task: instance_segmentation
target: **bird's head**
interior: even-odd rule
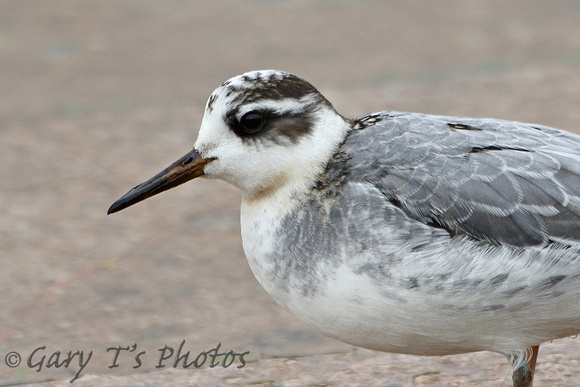
[[[250,72],[230,79],[217,88],[208,99],[198,138],[194,145],[194,149],[154,177],[132,189],[110,207],[108,213],[114,213],[145,199],[200,176],[222,179],[240,188],[245,199],[252,200],[270,196],[283,187],[298,192],[309,188],[316,176],[320,174],[344,138],[349,128],[347,121],[336,112],[328,101],[309,83],[291,74],[279,71],[268,70]]]

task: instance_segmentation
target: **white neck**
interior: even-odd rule
[[[294,156],[292,165],[285,171],[284,176],[268,190],[258,191],[243,191],[241,210],[241,228],[244,250],[254,274],[263,287],[272,295],[277,292],[276,285],[267,282],[267,278],[263,273],[271,269],[268,259],[271,252],[279,247],[271,244],[275,239],[271,237],[280,225],[281,219],[306,200],[310,191],[343,141],[351,127],[339,114],[326,112],[320,113],[321,117],[309,138],[302,139]]]

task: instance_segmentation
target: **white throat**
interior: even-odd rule
[[[241,185],[243,195],[242,210],[263,205],[281,207],[285,207],[296,200],[300,201],[308,193],[344,140],[350,128],[349,124],[339,115],[332,110],[325,109],[317,113],[315,126],[311,133],[300,139],[298,144],[287,144],[277,149],[277,163],[261,166],[269,170],[259,185]]]

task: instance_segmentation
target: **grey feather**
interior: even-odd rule
[[[348,174],[348,182],[360,181],[371,184],[380,190],[388,201],[399,207],[407,216],[421,223],[446,228],[452,235],[463,234],[475,239],[517,246],[546,245],[555,237],[580,241],[580,136],[541,126],[493,119],[470,119],[409,113],[385,112],[375,115],[373,121],[366,116],[354,120],[354,126],[328,170],[326,177]]]

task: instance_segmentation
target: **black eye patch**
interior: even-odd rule
[[[244,139],[253,140],[266,141],[279,144],[289,140],[293,143],[297,142],[301,136],[310,132],[313,124],[311,114],[308,110],[300,112],[290,112],[280,113],[276,111],[263,109],[256,109],[248,112],[238,119],[236,110],[231,111],[226,114],[226,121],[235,134]]]

